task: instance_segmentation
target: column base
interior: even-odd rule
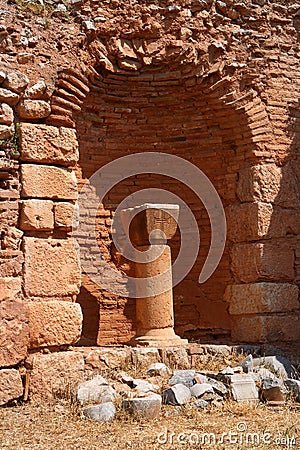
[[[152,347],[159,347],[157,348],[166,347],[180,347],[188,345],[188,339],[183,339],[176,335],[173,328],[165,328],[161,329],[150,330],[144,333],[140,333],[132,339],[131,344],[135,346]]]

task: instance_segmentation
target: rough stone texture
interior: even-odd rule
[[[54,396],[64,395],[68,396],[76,384],[83,379],[84,367],[84,359],[80,352],[70,351],[68,352],[59,352],[51,354],[36,354],[31,356],[27,361],[27,366],[30,370],[29,389],[29,398],[34,401],[50,400],[56,397]]]
[[[259,399],[259,395],[258,390],[253,379],[252,379],[251,375],[247,374],[236,374],[232,375],[227,375],[223,377],[230,386],[231,393],[233,397],[237,402],[252,401],[257,402]]]
[[[12,72],[8,73],[4,81],[3,86],[17,93],[19,93],[23,91],[27,86],[29,82],[29,80],[27,76],[21,72],[17,71],[16,72]]]
[[[13,400],[17,399],[23,395],[23,386],[20,374],[18,370],[14,369],[0,369],[0,407],[8,403]]]
[[[90,367],[93,369],[103,369],[107,368],[114,369],[120,369],[131,363],[131,354],[130,349],[120,348],[96,348],[94,349],[88,349],[85,356],[85,360],[86,366]]]
[[[278,242],[277,245],[274,243],[251,243],[235,244],[232,248],[231,257],[232,255],[232,270],[237,280],[241,282],[250,283],[261,279],[275,281],[275,282],[286,281],[293,281],[295,277],[294,260],[294,250],[292,245],[288,242]]]
[[[134,416],[138,418],[147,419],[151,419],[159,417],[161,409],[161,405],[162,401],[161,396],[157,394],[149,394],[149,396],[145,397],[129,399],[123,401],[123,408],[128,412]]]
[[[231,315],[255,314],[275,312],[287,312],[299,309],[300,305],[299,300],[299,288],[295,285],[284,283],[258,283],[228,286],[225,292],[225,299],[229,304],[229,311]]]
[[[47,86],[44,80],[40,80],[32,86],[26,90],[24,97],[25,98],[35,99],[39,99],[43,97],[44,94],[47,89]]]
[[[40,200],[32,199],[22,201],[21,207],[20,222],[20,228],[23,230],[33,230],[48,231],[54,228],[53,202],[49,200]]]
[[[13,136],[15,129],[14,131],[14,126],[0,125],[0,138],[1,140],[5,140],[11,138]]]
[[[285,402],[287,390],[286,389],[283,380],[276,378],[265,378],[262,384],[261,390],[262,398],[267,402]]]
[[[81,334],[82,320],[82,314],[80,306],[78,303],[74,303],[59,301],[49,301],[45,302],[28,302],[29,314],[30,340],[30,348],[48,347],[66,345],[74,345],[79,339]]]
[[[265,366],[271,368],[274,373],[280,378],[284,379],[293,378],[297,378],[297,372],[288,359],[284,357],[274,355],[276,356],[266,356],[259,358],[254,358],[253,361],[254,370],[258,369]]]
[[[21,167],[22,197],[47,198],[73,200],[77,198],[77,183],[75,175],[71,170],[50,166],[41,165],[23,164]]]
[[[193,386],[196,383],[195,378],[195,370],[174,370],[174,371],[173,375],[167,383],[171,386],[179,383],[184,385],[189,388]]]
[[[4,103],[0,104],[0,124],[5,125],[11,126],[14,120],[14,115],[13,110],[8,104]]]
[[[170,369],[166,364],[162,363],[153,363],[155,364],[151,364],[147,370],[147,375],[152,376],[160,376],[165,377],[170,375],[171,374],[171,370]]]
[[[72,166],[77,162],[79,157],[78,148],[78,144],[75,130],[70,128],[49,126],[42,124],[38,124],[22,123],[20,130],[20,140],[21,160],[25,161],[54,164],[55,163],[67,166]]]
[[[289,389],[292,394],[293,398],[297,401],[300,402],[300,380],[288,379],[286,380],[285,381],[285,386]]]
[[[232,316],[232,337],[234,341],[239,342],[258,343],[277,342],[278,344],[295,342],[299,342],[300,336],[300,314],[293,314],[295,315],[274,316],[270,315],[240,316]]]
[[[19,99],[19,95],[9,90],[4,88],[0,88],[0,102],[3,102],[9,104],[10,106],[14,106],[18,103]]]
[[[116,409],[113,403],[111,402],[107,402],[99,405],[94,405],[87,407],[86,406],[83,410],[83,414],[90,419],[100,422],[105,422],[109,421],[113,419],[116,413]]]
[[[163,393],[163,400],[165,404],[176,405],[182,405],[188,403],[191,398],[191,393],[189,388],[184,385],[180,383],[164,390]]]
[[[81,274],[79,264],[78,257],[73,239],[39,239],[31,237],[24,237],[24,244],[25,259],[24,272],[24,288],[27,296],[45,297],[64,296],[75,294],[79,292]]]
[[[66,202],[55,203],[54,210],[55,226],[59,228],[69,230],[77,228],[79,217],[78,218],[79,213],[78,208],[74,204]]]
[[[143,366],[147,365],[151,362],[155,363],[160,361],[160,356],[157,348],[140,348],[136,347],[132,349],[133,351],[133,362],[139,366]]]
[[[1,324],[0,331],[0,367],[13,366],[26,358],[29,341],[28,310],[25,302],[20,300],[16,300],[15,296],[19,294],[21,289],[20,279],[8,278],[4,278],[0,280],[0,320]]]
[[[43,100],[32,100],[26,99],[19,103],[17,110],[19,115],[21,119],[40,119],[45,118],[49,116],[51,112],[51,109],[50,104]]]
[[[205,383],[201,383],[203,384],[196,384],[190,388],[190,391],[192,396],[197,398],[201,398],[204,394],[209,393],[214,393],[214,389],[211,384]]]
[[[78,402],[82,405],[90,403],[101,403],[110,402],[114,400],[116,396],[116,393],[114,389],[103,382],[103,378],[97,374],[93,379],[83,382],[76,388],[76,395]]]

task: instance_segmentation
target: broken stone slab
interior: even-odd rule
[[[83,411],[83,415],[88,418],[95,421],[102,422],[106,422],[110,421],[115,417],[116,413],[116,409],[113,403],[111,402],[107,402],[97,405],[92,405],[84,408]]]
[[[129,399],[123,400],[123,408],[132,415],[138,418],[143,418],[150,419],[155,418],[160,416],[162,400],[160,395],[151,393],[146,397],[140,397]]]
[[[264,367],[268,368],[272,371],[279,377],[283,379],[287,379],[290,378],[294,379],[298,379],[297,371],[295,369],[287,358],[280,356],[264,356],[266,357],[254,358],[253,361],[253,368],[260,367]]]
[[[210,404],[208,401],[201,399],[196,399],[192,404],[194,409],[198,410],[202,410],[207,408]]]
[[[195,384],[194,386],[190,387],[190,391],[192,396],[197,398],[201,398],[204,394],[208,393],[213,394],[214,392],[214,390],[211,384],[205,383],[201,383],[203,384]]]
[[[250,373],[250,374],[255,382],[260,384],[266,379],[272,379],[276,378],[276,375],[269,370],[263,367],[259,367],[261,368],[256,368],[255,371]]]
[[[131,387],[133,387],[134,378],[125,372],[124,373],[123,371],[119,373],[118,378],[121,382],[126,384]]]
[[[292,394],[292,395],[295,400],[295,401],[300,402],[300,380],[288,379],[284,381],[284,383],[287,388]]]
[[[0,369],[0,407],[10,402],[19,398],[23,395],[23,386],[21,377],[19,371],[15,369]]]
[[[29,371],[29,398],[33,401],[52,400],[58,396],[63,397],[68,397],[78,383],[83,380],[84,374],[84,360],[83,356],[80,352],[72,351],[62,351],[49,354],[44,354],[36,353],[27,358],[25,365]]]
[[[76,177],[74,172],[70,170],[53,166],[30,164],[21,164],[22,197],[51,199],[72,200],[76,200],[78,195]]]
[[[29,345],[31,349],[35,348],[56,346],[69,345],[73,345],[80,339],[83,319],[81,308],[78,303],[54,300],[56,301],[28,302],[29,318],[29,324],[30,334]]]
[[[79,403],[83,405],[90,403],[100,403],[111,402],[115,399],[116,395],[115,391],[112,387],[108,385],[105,379],[99,375],[97,375],[90,380],[80,383],[76,390],[76,397]]]
[[[163,400],[165,404],[176,405],[182,405],[188,403],[191,398],[191,393],[189,388],[183,384],[179,383],[164,390],[163,393]]]
[[[253,372],[253,357],[250,353],[244,360],[239,363],[239,366],[241,366],[244,372],[247,373]]]
[[[7,74],[3,84],[4,87],[10,89],[15,92],[18,93],[22,92],[27,86],[29,82],[29,81],[28,77],[24,74],[18,71],[14,71],[16,72],[11,72]]]
[[[173,376],[172,376],[168,382],[170,386],[178,384],[182,384],[189,388],[193,386],[196,383],[195,376],[196,373],[195,370],[174,370]]]
[[[208,381],[208,376],[201,373],[195,373],[195,374],[194,378],[195,382],[200,384],[203,383],[207,383]]]
[[[50,104],[43,100],[33,100],[25,99],[19,103],[17,110],[20,118],[23,119],[40,119],[45,118],[49,116],[51,112],[51,108]]]
[[[0,102],[3,102],[11,106],[15,106],[18,103],[19,99],[19,95],[9,90],[4,88],[0,88]]]
[[[157,362],[159,363],[155,363],[151,364],[147,370],[147,375],[151,377],[152,376],[159,376],[166,377],[170,375],[171,374],[171,370],[166,364]]]
[[[213,387],[214,391],[215,392],[219,395],[223,397],[227,395],[228,394],[228,390],[224,383],[222,383],[222,382],[212,378],[208,378],[207,380],[207,384],[208,383]]]
[[[55,163],[67,166],[73,166],[79,159],[78,143],[75,130],[71,128],[49,126],[51,125],[38,124],[22,123],[19,131],[20,135],[20,145],[21,161],[29,161],[43,163]]]
[[[136,391],[140,393],[152,392],[156,392],[159,391],[159,386],[151,383],[145,380],[139,379],[134,379],[132,383],[135,390]]]
[[[262,384],[261,390],[262,398],[267,402],[272,402],[274,405],[274,402],[278,402],[280,403],[285,402],[287,390],[286,389],[284,383],[282,379],[274,378],[265,378]]]
[[[253,379],[250,374],[236,374],[232,375],[223,375],[223,381],[229,385],[230,391],[234,400],[238,402],[250,401],[257,402],[259,401],[259,393],[255,383]]]

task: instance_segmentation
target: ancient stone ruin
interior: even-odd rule
[[[1,320],[0,384],[13,387],[14,391],[0,396],[2,405],[13,398],[48,391],[47,379],[59,376],[80,378],[83,372],[85,350],[74,350],[73,346],[126,346],[133,344],[160,346],[151,330],[168,328],[169,345],[186,344],[186,340],[210,344],[275,346],[299,358],[300,326],[299,286],[300,276],[299,46],[300,6],[292,1],[234,0],[130,1],[126,7],[117,1],[75,1],[65,9],[53,7],[50,20],[57,20],[57,33],[49,31],[49,39],[58,45],[47,45],[45,24],[32,17],[33,12],[10,5],[0,10],[0,287]],[[200,234],[200,248],[195,264],[185,278],[155,304],[149,295],[146,300],[129,297],[123,284],[120,296],[104,286],[119,284],[118,279],[108,279],[103,285],[95,282],[83,269],[78,251],[78,245],[87,253],[103,280],[107,277],[98,257],[100,250],[106,262],[120,274],[136,270],[113,244],[113,220],[117,208],[124,198],[149,187],[169,190],[185,202],[193,212]],[[202,171],[214,186],[226,211],[227,235],[223,256],[212,276],[200,285],[198,278],[209,251],[212,231],[206,208],[192,190],[177,179],[151,172],[136,174],[119,181],[96,207],[97,191],[89,180],[97,170],[125,155],[150,152],[165,153],[183,158]],[[180,251],[181,237],[175,226],[168,237],[173,261]],[[171,308],[169,322],[163,318],[158,326],[153,324],[163,304]],[[96,222],[96,244],[91,245],[85,232],[91,225],[92,217]],[[89,193],[84,199],[84,216],[76,205],[84,185]],[[161,260],[162,267],[170,264],[170,254],[167,246]],[[188,358],[191,365],[194,353],[190,352]]]

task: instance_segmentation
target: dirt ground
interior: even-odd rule
[[[47,405],[37,405],[25,404],[0,410],[1,450],[31,450],[76,449],[80,450],[125,449],[213,449],[217,450],[232,449],[266,449],[270,450],[291,448],[300,449],[300,405],[291,405],[283,407],[271,407],[261,404],[240,404],[229,401],[218,407],[214,406],[204,411],[196,411],[189,407],[183,407],[180,412],[173,407],[163,406],[162,418],[156,420],[138,421],[125,416],[120,407],[115,421],[107,424],[101,424],[82,418],[80,409],[64,399]]]

